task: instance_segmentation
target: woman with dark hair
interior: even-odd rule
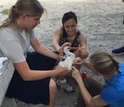
[[[75,53],[76,57],[81,57],[83,59],[87,57],[88,56],[87,47],[87,43],[86,38],[77,28],[77,23],[78,23],[76,14],[73,12],[72,11],[65,13],[63,16],[62,21],[62,25],[63,27],[56,30],[53,38],[52,45],[55,50],[56,51],[61,55],[63,56],[64,54],[62,49],[62,45],[68,43],[72,44],[71,45],[71,47],[69,48],[71,52]],[[65,91],[71,93],[69,92],[74,92],[74,88],[72,87],[68,84],[67,83],[65,76],[60,76],[58,80],[57,79],[57,84],[63,88],[64,90]],[[80,69],[80,66],[77,68]]]

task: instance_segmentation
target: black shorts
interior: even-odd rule
[[[16,70],[15,70],[14,74],[12,78],[6,94],[7,97],[11,98],[15,98],[23,102],[27,103],[36,104],[40,104],[40,103],[42,104],[49,105],[50,98],[49,93],[49,87],[50,77],[48,78],[43,79],[35,81],[24,81],[21,77]],[[28,52],[27,57],[26,59],[29,66],[31,70],[52,70],[55,65],[56,60],[45,56],[37,53],[35,52]]]

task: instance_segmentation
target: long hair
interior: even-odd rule
[[[112,55],[108,52],[102,51],[104,52],[97,52],[91,55],[90,57],[91,63],[92,61],[93,66],[97,72],[101,73],[103,76],[112,76],[115,72],[115,71],[119,69],[119,63],[118,62],[113,55]]]
[[[70,11],[71,12],[67,12],[63,15],[62,20],[62,24],[63,26],[62,27],[63,31],[63,35],[67,36],[67,34],[64,27],[64,23],[70,19],[74,19],[76,23],[78,23],[76,14],[74,12]]]
[[[10,8],[9,12],[8,17],[3,23],[0,27],[0,28],[7,27],[14,27],[16,24],[16,19],[18,19],[20,15],[25,14],[31,16],[38,16],[43,14],[44,10],[44,9],[39,2],[40,1],[34,0],[18,0],[15,5]]]
[[[63,15],[62,22],[62,23],[64,27],[64,23],[70,19],[74,18],[73,19],[77,22],[75,23],[78,23],[76,14],[74,12],[70,11],[71,12],[68,12]]]

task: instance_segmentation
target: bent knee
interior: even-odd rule
[[[52,79],[50,79],[50,83],[49,88],[50,86],[50,91],[56,93],[57,89],[57,87],[55,81]]]

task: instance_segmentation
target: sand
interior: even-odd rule
[[[47,47],[52,50],[51,43],[54,32],[54,31],[62,26],[61,19],[64,13],[70,11],[72,11],[76,13],[78,20],[78,29],[86,36],[87,40],[89,54],[91,54],[94,52],[104,50],[110,52],[111,52],[112,49],[117,48],[124,45],[123,40],[124,42],[124,36],[123,38],[124,30],[124,25],[122,24],[124,12],[124,3],[120,0],[39,0],[44,8],[48,11],[43,15],[41,19],[41,24],[36,27],[35,30],[37,37],[41,44]],[[62,92],[58,89],[55,107],[73,107],[74,103],[76,100],[79,89],[76,83],[73,80],[72,85],[76,88],[76,92],[71,94],[64,93]],[[6,1],[0,0],[0,12],[3,11],[1,10],[7,9],[11,6],[17,1],[15,0],[8,0]],[[102,78],[100,77],[93,76],[92,73],[83,67],[82,67],[81,71],[87,71],[88,75],[92,76],[102,82]],[[8,15],[3,15],[0,13],[0,21],[1,23],[7,16]],[[122,56],[118,56],[117,59],[122,62],[123,62],[123,54]],[[18,103],[18,107],[22,107],[19,105]],[[31,107],[34,107],[34,105],[31,105]],[[32,50],[32,48],[29,49]],[[24,107],[24,106],[25,105],[21,106]]]

